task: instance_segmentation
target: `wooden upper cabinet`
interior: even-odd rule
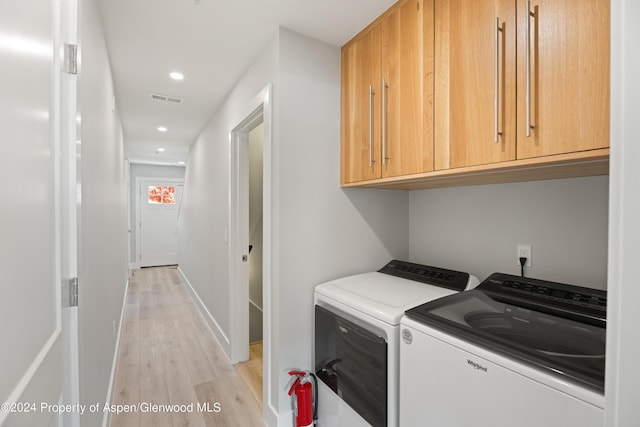
[[[380,66],[380,37],[381,29],[378,25],[343,47],[341,56],[341,184],[374,179],[381,177],[380,147],[381,129],[379,123],[381,107],[380,101],[381,91]]]
[[[430,171],[433,167],[433,0],[401,0],[342,48],[341,117],[341,184]]]
[[[609,80],[610,0],[532,0],[528,11],[526,0],[518,0],[518,107],[518,138],[517,155],[519,159],[590,150],[609,147]],[[530,136],[526,136],[527,122],[530,126]],[[527,72],[527,58],[529,58],[529,72]],[[527,110],[530,117],[527,121]]]
[[[342,48],[341,137],[341,184],[345,186],[376,186],[382,188],[420,188],[481,182],[540,179],[608,173],[610,88],[610,0],[400,0]],[[487,179],[476,179],[481,174]]]
[[[401,2],[387,14],[382,22],[382,79],[383,83],[382,118],[382,176],[387,177],[425,172],[433,170],[433,27],[433,1],[410,0]]]
[[[436,40],[436,84],[435,163],[438,170],[609,148],[609,0],[436,0],[435,34]]]
[[[514,160],[516,156],[516,53],[515,49],[516,37],[515,0],[436,0],[435,13],[435,106],[436,115],[435,132],[435,169],[439,170]]]

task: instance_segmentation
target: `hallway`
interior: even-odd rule
[[[189,292],[175,267],[159,267],[133,270],[127,294],[115,383],[111,427],[138,426],[254,426],[263,425],[260,405],[240,375],[229,361],[200,314]],[[143,405],[139,408],[122,406],[120,415],[113,412],[119,405],[139,405]],[[151,405],[171,405],[157,407]]]

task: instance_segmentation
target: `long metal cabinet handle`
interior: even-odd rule
[[[500,26],[499,17],[496,17],[495,28],[495,47],[494,90],[494,143],[498,143],[501,132],[499,132],[499,46],[499,34],[502,29]]]
[[[370,84],[369,89],[369,168],[373,167],[374,160],[373,157],[373,119],[374,121],[373,114],[373,97],[374,93],[373,88]]]
[[[526,137],[530,137],[533,126],[531,124],[531,62],[530,58],[531,54],[531,45],[530,22],[530,18],[535,16],[535,14],[531,13],[530,4],[530,0],[526,0],[527,18],[525,23],[526,41],[526,50],[525,54],[526,60],[526,90],[525,94],[526,110]]]
[[[386,164],[389,158],[387,154],[386,137],[387,125],[386,121],[387,121],[386,115],[387,111],[386,110],[386,92],[388,85],[383,77],[382,82],[382,101],[381,99],[382,107],[381,112],[382,118],[381,123],[382,131],[381,129],[382,135],[382,163]]]

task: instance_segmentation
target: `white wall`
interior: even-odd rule
[[[79,71],[79,106],[81,115],[80,136],[80,153],[81,196],[79,244],[79,320],[80,342],[80,382],[81,402],[87,404],[106,401],[116,342],[112,335],[112,322],[119,323],[127,278],[126,192],[123,138],[119,116],[111,109],[114,91],[108,56],[95,0],[81,1],[80,12],[80,49],[82,56],[81,67]],[[81,425],[94,426],[100,425],[103,413],[86,413],[81,420]]]
[[[291,368],[312,369],[313,286],[333,278],[379,268],[392,258],[406,258],[408,254],[408,197],[406,192],[370,190],[342,190],[339,186],[339,111],[340,49],[308,38],[281,28],[256,61],[238,83],[191,148],[185,180],[185,189],[180,226],[180,268],[205,304],[224,334],[228,334],[229,312],[228,254],[223,231],[228,227],[229,157],[229,131],[245,117],[238,116],[244,113],[251,100],[269,83],[273,83],[273,157],[272,161],[273,249],[272,308],[269,314],[273,326],[271,371],[276,379],[269,391],[272,397],[269,403],[280,416],[280,425],[292,425],[291,400],[286,391],[289,378],[286,372]]]
[[[640,18],[640,2],[633,0],[612,0],[611,79],[611,160],[610,175],[611,179],[609,275],[606,384],[606,427],[622,427],[638,425],[640,418],[638,399],[640,395],[640,366],[637,361],[640,350],[640,312],[637,305],[640,300],[640,287],[638,283],[638,262],[640,258],[640,192],[637,187],[640,182],[640,144],[640,132],[638,126],[638,112],[640,108],[640,85],[638,81],[640,66],[637,44],[640,39],[640,27],[636,24]]]
[[[131,224],[129,236],[130,254],[129,263],[135,263],[137,228],[135,223],[136,209],[136,178],[141,177],[168,178],[184,179],[185,171],[185,167],[181,166],[169,166],[157,165],[139,164],[131,163],[130,168],[129,193],[130,197],[129,202],[129,223]]]
[[[225,231],[229,229],[229,138],[230,126],[237,124],[244,117],[238,117],[252,98],[270,82],[275,81],[276,57],[276,39],[273,39],[242,78],[191,146],[186,171],[181,214],[179,218],[179,266],[189,283],[210,312],[217,326],[214,331],[226,353],[230,354],[228,337],[229,331],[229,295],[228,246],[225,240]]]
[[[414,191],[410,193],[410,256],[412,261],[470,272],[482,280],[494,272],[520,275],[516,248],[518,243],[532,245],[532,266],[525,269],[525,276],[603,289],[607,288],[608,176],[578,178]]]

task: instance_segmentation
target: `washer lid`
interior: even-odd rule
[[[377,272],[372,272],[341,278],[316,286],[315,291],[317,296],[330,298],[391,325],[398,325],[405,311],[423,303],[456,293],[455,291],[435,286],[417,282]]]
[[[424,304],[407,311],[407,317],[468,341],[538,368],[603,393],[604,385],[606,346],[606,292],[559,283],[498,273],[494,273],[476,289]]]

